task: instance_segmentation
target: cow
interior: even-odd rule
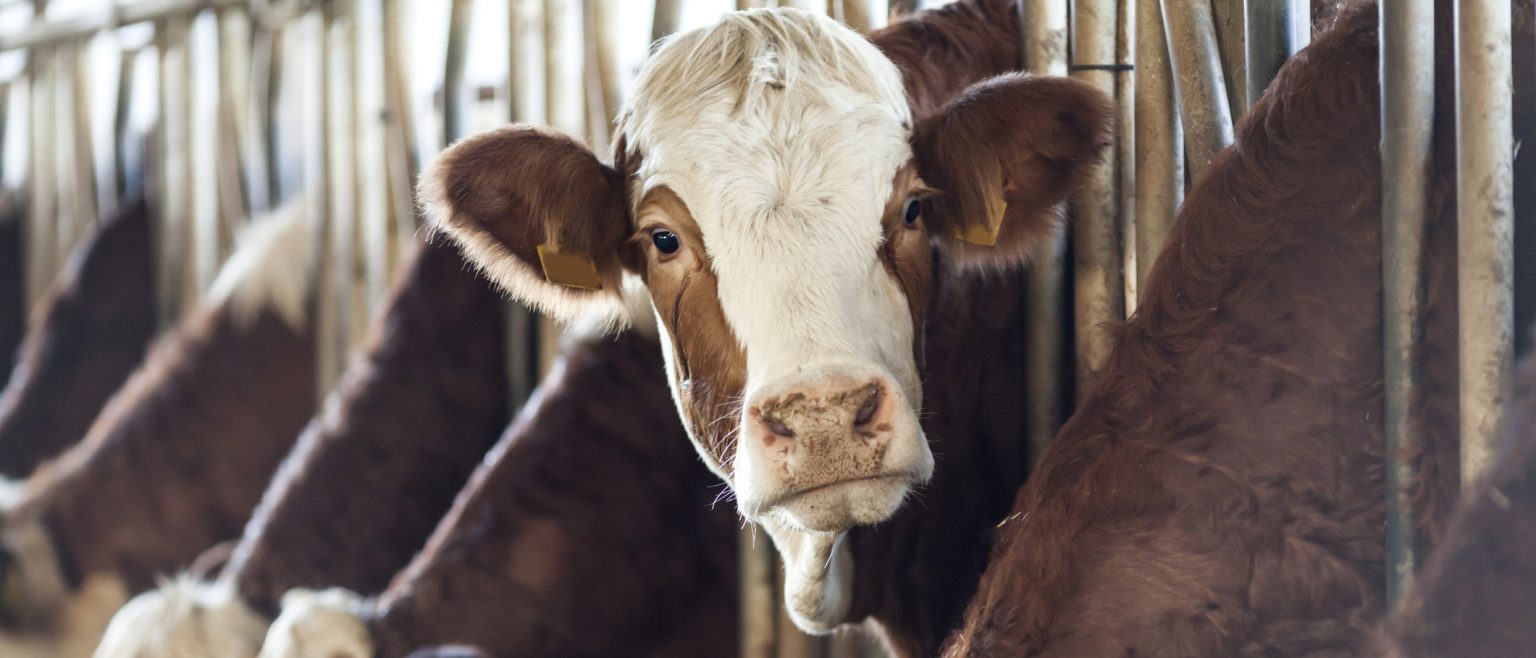
[[[1426,658],[1451,655],[1460,658],[1495,658],[1536,655],[1536,557],[1530,549],[1536,545],[1536,357],[1527,355],[1518,371],[1505,437],[1490,471],[1464,494],[1449,522],[1446,540],[1429,556],[1408,595],[1400,602],[1385,629],[1380,655],[1390,658]]]
[[[943,654],[950,657],[1123,655],[1326,656],[1370,654],[1373,630],[1384,614],[1385,581],[1382,395],[1382,227],[1377,9],[1373,3],[1342,8],[1335,25],[1289,62],[1237,128],[1235,144],[1217,156],[1189,194],[1147,282],[1136,315],[1118,329],[1108,367],[1052,442],[1003,524],[979,590]],[[1452,85],[1440,84],[1437,95],[1435,147],[1426,242],[1427,318],[1415,358],[1424,371],[1424,397],[1413,401],[1414,421],[1426,440],[1405,454],[1419,468],[1413,494],[1423,546],[1447,543],[1443,521],[1458,490],[1454,158]],[[1450,80],[1450,8],[1444,2],[1437,31],[1440,80]],[[1517,80],[1533,80],[1530,24],[1523,20]],[[1516,137],[1531,137],[1534,124],[1528,104],[1520,112]],[[1520,231],[1536,228],[1525,216]]]
[[[185,576],[138,597],[119,613],[96,654],[100,658],[122,658],[164,655],[255,656],[285,590],[336,587],[371,593],[383,591],[391,578],[418,551],[510,418],[500,296],[464,263],[454,246],[428,243],[420,248],[371,326],[370,335],[319,416],[309,424],[273,480],[220,577],[206,582]]]
[[[798,627],[820,634],[870,617],[902,656],[935,651],[973,585],[985,534],[1022,478],[1021,459],[997,459],[951,415],[1006,399],[1004,414],[1017,414],[1023,386],[990,391],[942,410],[924,397],[924,378],[976,392],[975,378],[1010,367],[975,343],[944,343],[936,334],[971,321],[941,312],[1009,306],[979,280],[1015,271],[1057,230],[1059,202],[1083,181],[1108,145],[1108,102],[1097,92],[1075,80],[1017,75],[1019,25],[1012,1],[974,0],[911,16],[865,38],[827,18],[789,9],[729,13],[716,25],[670,38],[647,59],[616,130],[614,161],[607,165],[575,141],[543,129],[517,125],[469,138],[444,151],[422,178],[421,198],[438,212],[433,223],[511,295],[562,319],[621,325],[654,316],[675,405],[699,457],[731,487],[740,514],[762,527],[786,565],[786,608]],[[923,493],[945,501],[899,509],[936,470],[923,425],[954,428],[939,452],[957,451],[950,481],[936,482]],[[1018,432],[1004,437],[1005,454],[1020,456]],[[925,365],[919,357],[937,351],[952,361]]]
[[[0,478],[26,478],[41,461],[57,456],[83,436],[95,415],[142,360],[156,328],[155,281],[151,214],[142,196],[126,199],[74,253],[37,305],[36,313],[16,356],[17,363],[0,398]],[[0,265],[13,268],[15,260]]]
[[[24,237],[22,226],[25,205],[18,202],[14,194],[0,192],[0,373],[9,373],[12,368],[16,351],[25,330],[26,302],[24,263]]]
[[[94,614],[99,625],[126,600],[126,593],[151,586],[156,576],[188,564],[208,547],[237,536],[279,463],[315,409],[315,339],[308,318],[312,304],[312,229],[297,202],[268,219],[257,221],[215,281],[206,303],[154,346],[144,363],[114,395],[79,443],[37,470],[0,512],[0,621],[14,633],[36,636]],[[41,655],[61,655],[58,648],[44,648]],[[22,649],[5,648],[8,657]]]
[[[617,337],[577,336],[473,476],[422,551],[385,590],[365,596],[337,588],[288,592],[261,650],[261,658],[403,658],[424,647],[467,643],[495,656],[719,656],[736,652],[736,518],[726,505],[715,507],[718,489],[690,448],[670,402],[655,337],[633,330]]]

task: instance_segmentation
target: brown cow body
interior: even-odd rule
[[[1092,388],[1018,496],[963,625],[948,645],[948,656],[1218,655],[1225,656],[1335,656],[1368,653],[1373,626],[1383,615],[1384,556],[1382,522],[1380,159],[1375,6],[1342,10],[1338,24],[1291,61],[1239,127],[1235,146],[1217,157],[1189,197],[1150,278],[1138,313],[1120,330],[1109,370]],[[1439,540],[1442,517],[1457,488],[1455,444],[1456,413],[1454,260],[1454,165],[1450,153],[1448,84],[1441,93],[1429,240],[1429,322],[1419,355],[1428,376],[1427,398],[1417,402],[1418,421],[1432,442],[1415,454],[1422,478],[1417,494],[1427,544]],[[1440,49],[1442,72],[1449,57],[1447,26]]]
[[[254,656],[285,591],[294,588],[340,587],[364,593],[380,593],[417,552],[509,419],[500,297],[466,265],[451,245],[423,245],[375,322],[367,344],[321,413],[308,427],[272,481],[221,579],[215,582],[178,581],[136,599],[118,616],[97,654],[98,658],[167,655]]]
[[[74,592],[98,577],[135,590],[152,585],[155,577],[187,565],[206,548],[237,536],[281,459],[314,409],[314,338],[305,325],[311,257],[308,226],[301,215],[290,211],[268,220],[253,233],[263,237],[237,252],[214,287],[213,300],[159,342],[141,367],[107,405],[82,441],[27,480],[21,498],[3,517],[6,591],[21,591],[20,600],[6,600],[5,620],[26,627],[47,626],[63,610]]]
[[[37,313],[16,356],[17,363],[0,398],[0,477],[26,478],[41,461],[57,456],[82,438],[98,412],[142,360],[156,326],[155,283],[150,211],[141,197],[124,202],[76,252],[36,306]],[[9,261],[0,267],[12,267],[15,261]]]
[[[347,656],[401,658],[424,646],[466,642],[497,656],[676,655],[727,655],[735,650],[735,522],[729,510],[711,508],[717,490],[684,439],[668,395],[654,341],[632,334],[585,340],[569,349],[471,480],[422,552],[377,601],[365,602],[337,590],[290,595],[266,640],[262,658]]]

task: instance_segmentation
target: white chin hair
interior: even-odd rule
[[[281,613],[272,624],[258,658],[372,658],[373,646],[367,628],[362,619],[366,605],[364,598],[344,589],[334,588],[322,591],[306,590],[292,590],[284,595]]]
[[[784,520],[802,529],[815,532],[839,532],[854,526],[876,524],[889,518],[898,510],[911,486],[904,480],[897,478],[876,478],[839,483],[817,489],[794,497],[782,503],[776,511]]]
[[[244,604],[228,582],[200,582],[188,576],[181,576],[153,590],[136,596],[114,616],[94,657],[101,658],[254,658],[267,628],[267,620]]]

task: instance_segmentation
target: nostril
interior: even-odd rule
[[[865,399],[855,415],[855,425],[863,425],[868,423],[873,417],[878,410],[880,402],[880,390],[878,385],[869,385]]]
[[[764,418],[765,424],[772,433],[779,436],[787,438],[794,438],[794,432],[789,429],[785,424],[779,421]]]

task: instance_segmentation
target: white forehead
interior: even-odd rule
[[[828,18],[791,8],[728,13],[718,24],[676,36],[661,45],[642,70],[622,123],[630,150],[644,155],[638,174],[638,201],[646,190],[665,184],[688,205],[707,237],[720,234],[721,224],[770,224],[803,220],[814,214],[859,214],[872,221],[873,203],[885,203],[894,170],[909,159],[911,117],[899,69],[864,37]]]

